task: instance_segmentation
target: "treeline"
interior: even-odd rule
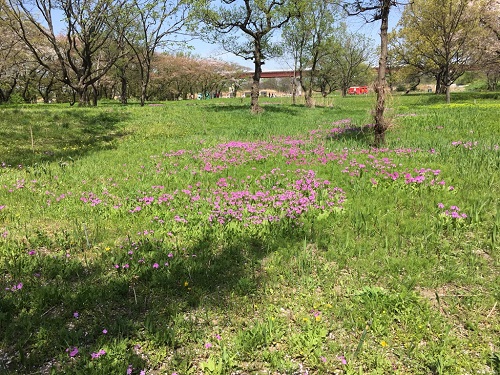
[[[33,102],[37,100],[76,103],[83,105],[96,105],[100,98],[113,98],[125,103],[131,98],[138,98],[143,105],[146,100],[174,100],[178,98],[186,98],[199,92],[218,92],[232,85],[238,86],[242,68],[237,65],[215,60],[201,58],[185,53],[158,53],[159,49],[182,49],[183,43],[168,40],[179,34],[187,19],[187,6],[183,1],[150,2],[105,0],[76,2],[61,0],[54,1],[43,0],[32,3],[24,1],[0,2],[1,15],[0,24],[0,102]]]
[[[199,93],[238,90],[241,86],[242,66],[201,58],[177,51],[186,51],[189,38],[197,37],[218,45],[225,50],[253,62],[254,72],[250,80],[253,111],[259,111],[258,101],[260,77],[265,60],[281,57],[297,74],[297,82],[309,106],[314,105],[312,93],[319,92],[325,96],[337,89],[345,95],[349,86],[370,84],[373,80],[373,66],[384,60],[389,86],[415,88],[422,79],[435,79],[436,93],[448,93],[451,85],[471,69],[486,76],[488,89],[496,90],[500,74],[500,9],[497,0],[415,0],[411,1],[373,0],[288,0],[280,1],[233,0],[229,1],[185,0],[0,0],[0,102],[31,102],[39,100],[77,103],[81,105],[96,105],[100,98],[115,98],[126,104],[130,98],[137,98],[143,106],[147,100],[171,100],[190,97]],[[388,16],[388,10],[396,6],[402,6],[402,17],[396,28],[381,44],[388,45],[388,55],[381,53],[375,42],[348,27],[349,15],[363,16],[367,20],[376,21]]]

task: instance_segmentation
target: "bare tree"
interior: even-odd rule
[[[367,77],[366,71],[369,69],[368,62],[372,54],[372,50],[371,46],[373,41],[361,34],[349,32],[344,23],[338,30],[331,42],[328,55],[330,63],[333,67],[332,71],[335,75],[343,97],[347,95],[348,88],[361,76]]]
[[[274,31],[281,28],[294,16],[299,13],[298,0],[221,0],[219,6],[214,6],[212,1],[202,1],[197,8],[197,16],[207,27],[202,32],[204,38],[221,44],[225,50],[246,59],[253,60],[254,66],[253,82],[251,92],[251,112],[256,113],[263,111],[258,103],[260,80],[263,66],[266,58],[278,54],[277,46],[272,43],[271,37]],[[238,33],[243,33],[246,39],[242,42]]]
[[[180,32],[186,19],[186,14],[187,8],[185,0],[149,1],[151,0],[133,0],[133,10],[137,16],[132,28],[132,32],[127,33],[126,40],[136,57],[137,64],[141,78],[141,91],[140,98],[141,106],[144,106],[147,94],[147,90],[149,82],[153,57],[157,48],[172,41],[165,40],[165,38]]]
[[[284,27],[284,41],[288,49],[294,58],[294,63],[305,98],[306,105],[309,107],[314,107],[313,93],[314,87],[314,82],[323,59],[327,58],[329,52],[327,42],[335,32],[335,27],[334,22],[338,12],[338,6],[337,1],[309,0],[303,8],[300,17],[292,20]]]
[[[11,28],[24,42],[40,65],[51,72],[59,81],[71,88],[78,97],[79,105],[90,105],[90,88],[103,77],[120,55],[121,49],[116,46],[123,42],[123,33],[129,22],[126,9],[127,0],[82,0],[77,2],[69,0],[9,0],[10,7],[8,14]],[[58,29],[57,19],[62,19],[63,24],[62,29]],[[54,60],[57,64],[47,63]],[[46,43],[39,44],[40,39]]]

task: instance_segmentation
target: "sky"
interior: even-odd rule
[[[201,40],[193,40],[188,43],[192,48],[189,52],[193,55],[205,58],[217,59],[223,61],[232,62],[248,68],[252,72],[254,68],[252,60],[245,60],[231,53],[224,51],[219,45],[207,43]],[[356,32],[364,34],[374,41],[374,46],[378,48],[380,44],[379,34],[380,22],[366,23],[362,17],[349,17],[345,19],[351,32]],[[283,58],[266,59],[263,71],[286,70],[293,70],[293,62],[287,61]],[[389,25],[389,30],[395,27],[401,15],[401,9],[397,7],[391,9],[391,15]],[[55,17],[56,29],[64,29],[64,24],[57,20],[63,17],[56,13]]]
[[[211,58],[236,63],[251,70],[255,69],[251,60],[245,60],[231,53],[225,51],[219,46],[215,44],[211,44],[198,40],[194,40],[189,43],[193,49],[191,53],[202,58]],[[379,36],[380,24],[380,20],[372,23],[367,23],[360,17],[350,17],[345,20],[348,24],[351,31],[364,34],[373,40],[377,49],[380,44]],[[267,59],[262,71],[289,70],[293,69],[293,65],[282,58]],[[401,15],[401,10],[397,8],[392,8],[389,26],[389,31],[395,27]]]

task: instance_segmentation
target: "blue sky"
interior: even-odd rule
[[[203,58],[211,58],[237,63],[253,71],[253,64],[251,60],[245,60],[225,51],[219,46],[215,44],[210,44],[199,40],[196,40],[189,43],[193,48],[192,53]],[[380,42],[379,37],[380,21],[367,24],[361,17],[350,17],[345,20],[348,24],[351,31],[364,34],[372,39],[376,47],[378,48]],[[268,59],[263,67],[263,71],[284,70],[288,70],[292,69],[290,63],[281,58]],[[394,7],[391,11],[391,17],[389,27],[391,30],[396,25],[399,20],[401,14],[401,10]]]
[[[188,43],[193,48],[189,52],[194,55],[203,58],[211,58],[236,63],[253,71],[253,64],[251,60],[245,60],[241,58],[223,50],[220,45],[207,43],[200,40],[194,40]],[[379,35],[380,21],[368,24],[360,17],[349,17],[345,19],[351,31],[362,33],[371,38],[374,42],[374,47],[378,48],[380,42]],[[284,70],[292,70],[292,62],[287,61],[283,58],[268,59],[263,67],[263,71]],[[401,9],[397,8],[391,8],[390,29],[396,26],[401,14]],[[58,13],[56,10],[55,19],[56,29],[61,29],[65,27],[59,20]]]

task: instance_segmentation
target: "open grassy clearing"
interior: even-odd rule
[[[497,97],[457,94],[452,105],[444,105],[433,95],[396,96],[391,99],[393,122],[386,149],[371,149],[370,109],[373,97],[334,98],[328,106],[309,109],[277,99],[266,100],[264,113],[254,117],[240,100],[168,103],[141,108],[106,103],[97,108],[85,109],[56,106],[0,107],[0,352],[0,373],[138,374],[143,370],[148,374],[453,374],[498,373],[500,364],[500,294],[498,229],[500,225],[500,104]]]

